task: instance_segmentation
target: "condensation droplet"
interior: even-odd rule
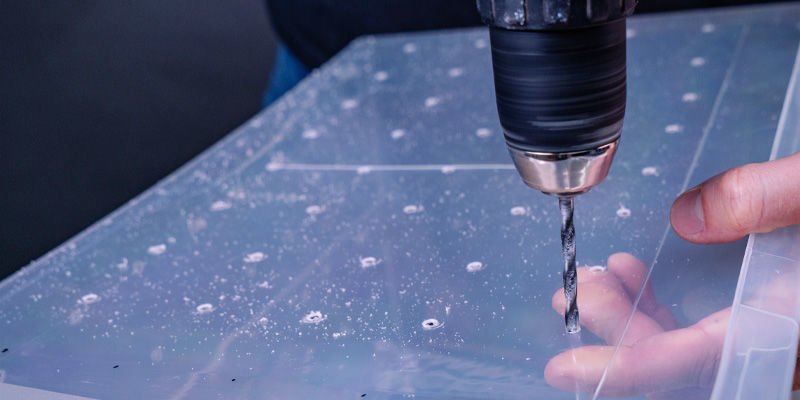
[[[626,29],[626,38],[629,39],[636,37],[637,33],[637,31],[629,28],[630,29]]]
[[[254,263],[262,261],[266,258],[266,255],[262,252],[254,252],[248,254],[244,257],[243,261],[249,263]]]
[[[706,64],[706,59],[702,57],[695,57],[691,59],[690,64],[691,66],[696,67],[700,67]]]
[[[304,324],[317,324],[322,322],[327,319],[327,315],[323,315],[320,311],[312,311],[301,318],[300,322]]]
[[[98,302],[100,298],[97,294],[93,293],[89,293],[85,295],[80,298],[79,303],[82,304],[86,305]]]
[[[425,106],[428,107],[433,107],[439,104],[440,103],[440,99],[437,97],[429,97],[425,99]]]
[[[699,96],[697,93],[692,92],[688,92],[684,94],[683,93],[682,100],[684,102],[693,102],[697,100],[698,100]]]
[[[388,79],[388,73],[384,71],[377,71],[379,72],[375,73],[374,78],[375,80],[380,82],[384,81]]]
[[[278,162],[271,162],[266,165],[267,172],[268,171],[276,171],[281,169],[282,168],[282,164]]]
[[[479,261],[474,261],[467,264],[466,269],[469,272],[477,272],[483,270],[485,267],[483,263]]]
[[[645,167],[641,170],[641,174],[644,176],[658,176],[658,172],[657,168],[652,166],[647,166],[649,167]]]
[[[452,68],[448,71],[448,75],[453,78],[457,77],[462,76],[464,72],[463,68]]]
[[[356,169],[356,173],[360,175],[367,174],[371,172],[372,170],[372,168],[368,166],[360,166]]]
[[[197,314],[205,314],[213,312],[215,309],[213,305],[209,303],[204,303],[197,306],[196,309]]]
[[[474,41],[474,46],[479,49],[486,48],[487,46],[487,41],[484,39],[478,39]]]
[[[306,213],[313,216],[316,215],[320,214],[322,212],[322,208],[318,205],[311,205],[306,208]]]
[[[510,209],[510,214],[514,216],[522,216],[527,214],[527,210],[525,207],[519,206],[515,206]]]
[[[489,137],[492,133],[493,132],[489,129],[485,128],[480,128],[475,131],[476,135],[481,138],[485,138]]]
[[[403,47],[403,52],[407,54],[413,53],[417,51],[417,46],[413,43],[406,43]]]
[[[258,322],[263,326],[267,325],[269,321],[268,318],[264,317],[261,317]]]
[[[402,129],[396,129],[391,132],[391,138],[395,140],[397,140],[405,136],[406,135],[406,131]]]
[[[155,245],[148,247],[147,252],[152,255],[159,255],[163,254],[166,250],[166,245],[164,244],[157,244],[159,245]]]
[[[701,30],[704,33],[709,33],[714,32],[716,28],[714,24],[708,23],[702,25]]]
[[[230,209],[232,207],[232,203],[222,200],[218,200],[220,201],[216,201],[211,205],[210,210],[213,211],[222,211]]]
[[[358,101],[354,99],[348,99],[341,102],[341,108],[346,110],[356,108],[358,105]]]
[[[302,134],[302,138],[310,140],[317,139],[320,135],[318,131],[314,129],[307,129],[309,130],[305,130]]]
[[[360,258],[360,264],[363,269],[375,267],[381,262],[374,257],[369,256],[369,257]]]
[[[603,272],[607,271],[607,267],[602,265],[597,265],[595,266],[590,266],[588,269],[589,271],[594,272]]]
[[[672,134],[677,133],[683,131],[683,126],[678,124],[670,124],[665,127],[664,131],[669,134]]]
[[[427,331],[434,330],[441,328],[444,324],[434,318],[430,318],[423,321],[421,325],[422,325],[423,329]]]
[[[622,218],[626,218],[631,216],[631,210],[627,208],[623,205],[620,205],[620,207],[616,212],[617,216]]]
[[[264,289],[270,289],[271,287],[268,281],[264,281],[260,283],[257,286]]]
[[[423,211],[423,206],[419,205],[408,205],[403,208],[403,212],[406,214],[414,214]]]

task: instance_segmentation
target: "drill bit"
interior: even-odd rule
[[[562,254],[564,262],[563,283],[566,302],[565,317],[566,331],[569,333],[576,333],[580,331],[579,318],[579,313],[577,305],[577,281],[576,258],[575,233],[573,221],[574,205],[574,196],[559,196],[559,205],[562,217],[561,237],[562,249]]]

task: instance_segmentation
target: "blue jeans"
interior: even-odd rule
[[[288,48],[282,41],[278,46],[276,53],[275,64],[273,69],[268,87],[262,98],[262,109],[267,107],[285,93],[291,89],[306,76],[309,74],[309,70]]]

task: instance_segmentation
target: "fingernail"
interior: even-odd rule
[[[672,208],[672,221],[673,229],[684,236],[695,235],[701,232],[705,229],[704,213],[703,212],[700,186],[683,193],[675,202]]]

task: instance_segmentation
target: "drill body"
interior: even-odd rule
[[[546,193],[561,196],[570,196],[585,192],[602,181],[607,174],[620,136],[626,105],[626,35],[625,18],[633,12],[636,0],[477,0],[478,9],[484,22],[490,27],[492,58],[498,112],[510,154],[521,176],[528,186]]]

